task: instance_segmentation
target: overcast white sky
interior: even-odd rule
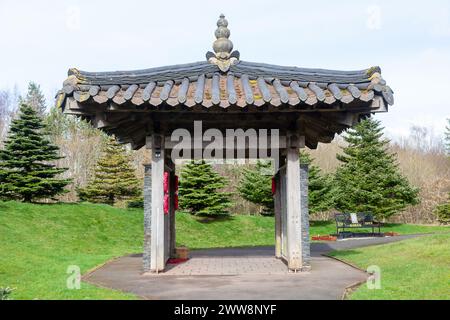
[[[383,76],[394,90],[396,102],[388,114],[378,115],[391,136],[407,134],[412,124],[431,127],[440,135],[445,128],[445,119],[450,116],[450,0],[415,1],[409,0],[290,1],[233,1],[147,1],[129,0],[125,1],[103,0],[98,1],[78,0],[46,0],[34,1],[0,0],[0,89],[12,89],[16,84],[23,92],[29,80],[40,83],[50,103],[66,77],[68,68],[73,67],[88,71],[129,70],[205,60],[206,51],[211,50],[217,18],[222,11],[228,19],[234,48],[240,51],[242,60],[275,64],[350,70],[362,69],[375,65],[381,66]]]

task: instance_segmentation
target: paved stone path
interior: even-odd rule
[[[214,249],[193,251],[190,260],[184,264],[171,265],[165,273],[142,275],[142,255],[133,255],[119,258],[105,265],[84,277],[85,282],[133,293],[146,299],[199,299],[203,300],[218,299],[268,299],[272,300],[285,299],[303,300],[308,299],[341,299],[345,288],[359,282],[365,281],[367,274],[348,265],[322,255],[333,250],[348,249],[403,240],[415,236],[402,236],[389,238],[354,239],[342,241],[325,243],[311,243],[312,259],[312,271],[294,274],[288,273],[285,264],[273,257],[274,247],[240,248]]]
[[[178,264],[169,264],[166,271],[162,274],[167,276],[176,275],[237,275],[260,274],[288,274],[286,266],[282,261],[273,257],[260,257],[246,256],[224,257],[212,257],[196,256],[194,253],[192,258],[186,262]]]

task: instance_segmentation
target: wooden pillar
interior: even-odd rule
[[[300,165],[299,150],[304,139],[295,133],[290,133],[288,137],[286,169],[286,191],[287,199],[286,203],[287,209],[287,252],[286,257],[289,270],[294,271],[301,271],[303,266],[302,251],[302,243],[303,239],[301,235],[302,227],[301,205],[300,180]]]
[[[165,166],[164,165],[165,154],[164,149],[164,136],[155,133],[152,137],[152,156],[151,177],[152,181],[151,204],[152,209],[151,216],[151,224],[152,228],[151,233],[151,259],[150,268],[152,272],[156,272],[163,271],[165,266],[165,223],[163,203],[164,203],[164,192],[163,183]]]

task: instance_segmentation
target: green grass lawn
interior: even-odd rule
[[[350,250],[333,252],[332,255],[338,258],[351,263],[365,270],[370,266],[375,265],[380,267],[381,273],[381,289],[369,290],[365,283],[349,296],[353,299],[362,299],[403,300],[401,299],[418,300],[450,299],[450,233],[442,234],[422,237],[389,244]]]
[[[11,202],[0,202],[0,287],[8,286],[15,288],[12,299],[128,299],[134,296],[110,290],[98,288],[88,284],[82,283],[80,290],[70,290],[66,288],[67,270],[69,265],[78,265],[83,273],[113,257],[141,251],[142,225],[142,215],[140,211],[119,210],[106,205],[74,204],[36,205]]]
[[[176,227],[177,231],[176,236],[177,244],[185,245],[191,249],[232,247],[274,245],[274,217],[253,216],[247,215],[240,215],[214,221],[207,221],[201,218],[196,218],[187,213],[177,212]]]
[[[274,217],[240,215],[216,221],[202,222],[204,219],[192,217],[189,213],[178,212],[176,221],[177,225],[177,243],[185,245],[192,249],[229,247],[254,246],[274,245]],[[392,231],[401,234],[415,234],[441,232],[450,232],[450,227],[446,226],[431,226],[396,224],[387,224],[382,228],[382,232]],[[310,221],[310,235],[327,235],[336,233],[335,223],[326,221]],[[361,232],[367,232],[369,229],[362,229]],[[353,229],[357,231],[360,229]]]
[[[412,234],[424,234],[429,233],[450,232],[450,226],[429,226],[423,225],[401,224],[385,223],[381,229],[381,232],[393,232],[397,233],[401,235]],[[334,222],[324,221],[311,221],[310,232],[310,236],[321,235],[327,235],[336,233],[336,228]],[[352,229],[351,232],[371,232],[371,229]]]
[[[11,287],[16,288],[11,298],[18,299],[134,299],[134,296],[107,289],[98,288],[82,282],[81,290],[70,290],[66,288],[67,270],[69,265],[79,265],[82,274],[112,258],[128,254],[142,252],[143,224],[143,210],[130,210],[113,208],[106,205],[82,204],[57,204],[49,205],[27,204],[15,202],[0,202],[0,287]],[[177,243],[185,245],[192,249],[207,248],[270,245],[274,245],[274,219],[270,217],[261,217],[242,215],[216,221],[205,221],[185,213],[177,213]],[[450,230],[450,228],[395,225],[390,225],[384,230],[402,233],[419,233]],[[334,233],[334,223],[322,222],[311,222],[311,235]]]

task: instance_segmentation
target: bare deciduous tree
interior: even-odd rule
[[[425,153],[430,153],[439,154],[444,152],[444,146],[440,137],[435,134],[433,128],[429,128],[417,125],[413,125],[410,129],[410,133],[408,137],[403,137],[398,140],[397,144],[399,144],[406,148],[411,148],[419,151]]]
[[[17,112],[18,108],[18,102],[19,96],[18,91],[16,86],[13,91],[5,90],[0,90],[0,147],[2,147],[8,131],[11,121],[14,117]]]
[[[450,118],[448,119],[447,120],[447,124],[445,134],[444,141],[446,154],[449,155],[450,155]]]

